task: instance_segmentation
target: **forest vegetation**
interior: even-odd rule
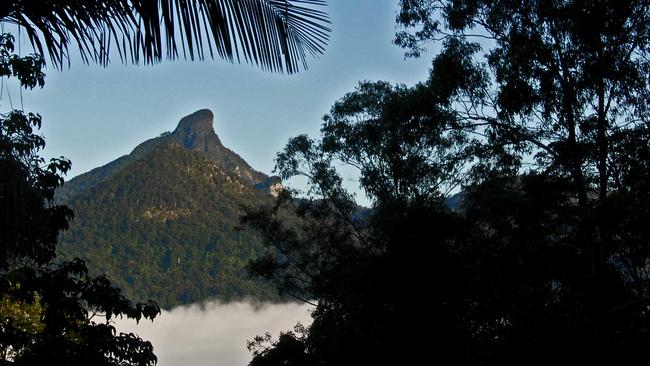
[[[259,300],[280,300],[272,285],[250,277],[246,271],[246,264],[260,255],[263,248],[257,235],[249,230],[241,230],[239,220],[245,208],[272,204],[274,198],[269,191],[269,183],[277,179],[255,171],[240,157],[221,145],[210,125],[206,133],[215,145],[210,150],[191,150],[205,146],[205,136],[198,137],[196,146],[179,144],[188,136],[198,134],[195,127],[181,134],[177,131],[147,141],[135,148],[131,154],[69,181],[61,192],[62,201],[76,213],[76,218],[70,225],[70,229],[61,235],[58,250],[62,258],[82,258],[87,262],[91,273],[105,273],[129,298],[140,301],[154,300],[164,309],[216,299],[224,301],[252,298]]]
[[[650,3],[643,1],[468,1],[401,0],[396,22],[403,27],[394,40],[411,57],[423,57],[426,46],[434,43],[442,48],[433,58],[429,78],[411,87],[367,80],[337,101],[323,120],[320,137],[296,136],[277,156],[276,170],[283,179],[301,175],[308,179],[307,200],[296,206],[288,189],[277,206],[292,209],[303,219],[298,225],[286,226],[273,208],[250,211],[243,220],[261,233],[270,252],[250,265],[252,272],[314,303],[313,323],[278,336],[260,336],[248,344],[255,356],[250,365],[410,364],[429,358],[431,364],[508,365],[627,363],[643,359],[650,344],[650,234],[648,230],[650,181],[649,98]],[[354,199],[337,170],[342,164],[358,169],[360,188],[373,204],[370,213],[360,220],[353,213]],[[452,210],[444,204],[448,195],[462,190],[460,208]]]
[[[35,133],[43,122],[40,115],[14,110],[0,116],[0,256],[0,354],[4,363],[32,365],[48,362],[59,364],[91,364],[104,365],[127,364],[148,365],[156,362],[151,343],[131,334],[117,333],[110,320],[117,315],[135,319],[153,319],[161,312],[155,303],[148,302],[132,303],[104,275],[90,276],[83,261],[78,259],[62,262],[55,262],[55,254],[59,232],[66,229],[73,214],[69,208],[54,203],[54,191],[63,184],[62,175],[70,169],[70,162],[62,158],[53,158],[47,163],[37,154],[45,145],[44,139]],[[14,54],[14,37],[4,33],[0,38],[0,71],[3,76],[16,77],[25,88],[33,88],[44,83],[43,62],[39,55],[19,56]]]

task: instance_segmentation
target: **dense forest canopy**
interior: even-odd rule
[[[251,365],[316,364],[406,363],[425,348],[433,362],[483,365],[563,362],[627,362],[641,357],[649,345],[650,235],[647,228],[649,180],[648,100],[650,3],[643,1],[439,1],[403,0],[396,20],[405,30],[398,32],[394,42],[407,49],[407,56],[422,57],[426,46],[435,43],[443,47],[433,59],[429,79],[411,87],[366,81],[336,103],[324,119],[319,140],[301,136],[291,139],[276,161],[281,177],[307,176],[312,200],[296,206],[290,199],[279,205],[292,208],[303,218],[299,227],[283,227],[279,214],[270,209],[251,212],[243,219],[262,233],[272,251],[265,259],[251,264],[251,270],[285,289],[317,301],[313,326],[282,334],[277,341],[262,336],[249,345],[256,355]],[[342,187],[337,164],[358,167],[361,187],[373,202],[372,210],[361,218],[353,212],[352,196]],[[452,187],[463,187],[460,209],[450,210],[443,202]],[[423,309],[421,317],[412,316],[414,309]]]
[[[257,279],[251,279],[244,269],[248,261],[258,256],[263,248],[254,232],[238,229],[242,207],[272,204],[273,196],[236,175],[234,169],[227,169],[223,164],[209,159],[205,153],[189,150],[170,139],[149,140],[134,150],[155,146],[145,152],[126,156],[115,162],[117,171],[108,177],[103,176],[105,172],[114,169],[111,162],[106,169],[101,168],[85,177],[67,182],[69,196],[65,203],[74,210],[76,217],[62,237],[57,253],[63,258],[82,258],[87,262],[91,273],[105,273],[132,299],[140,301],[153,299],[164,309],[216,299],[226,301],[254,298],[258,300],[278,300],[273,287]],[[83,184],[96,179],[88,188]]]

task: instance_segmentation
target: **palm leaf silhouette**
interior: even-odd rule
[[[35,51],[46,56],[59,68],[69,61],[69,46],[75,42],[84,63],[95,62],[106,66],[110,61],[111,53],[117,52],[123,62],[151,64],[167,59],[188,58],[192,60],[218,57],[233,62],[244,62],[256,65],[267,71],[293,73],[307,68],[307,59],[323,53],[329,37],[328,16],[322,9],[326,4],[324,0],[82,0],[3,0],[0,6],[0,21],[19,25],[24,30]]]

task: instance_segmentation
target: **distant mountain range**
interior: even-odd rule
[[[243,207],[271,203],[282,186],[278,177],[270,176],[255,170],[238,155],[223,145],[213,128],[213,114],[208,110],[200,110],[181,119],[176,129],[141,143],[129,154],[70,180],[57,193],[57,201],[71,207],[75,213],[71,228],[63,234],[59,254],[63,257],[79,257],[87,260],[91,269],[98,273],[105,273],[135,301],[153,299],[165,308],[215,298],[226,300],[249,296],[261,299],[271,299],[277,297],[269,285],[249,279],[244,267],[251,258],[256,258],[263,250],[256,234],[236,229]]]

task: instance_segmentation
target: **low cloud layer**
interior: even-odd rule
[[[202,305],[194,305],[175,308],[170,311],[164,311],[154,322],[143,321],[139,324],[127,319],[118,320],[116,326],[118,331],[134,333],[153,343],[159,366],[186,366],[190,365],[241,366],[247,365],[252,356],[246,348],[246,342],[256,336],[269,332],[276,338],[280,331],[291,330],[296,323],[309,324],[311,319],[309,313],[312,307],[306,304],[254,304],[250,302],[219,303],[215,302]]]

